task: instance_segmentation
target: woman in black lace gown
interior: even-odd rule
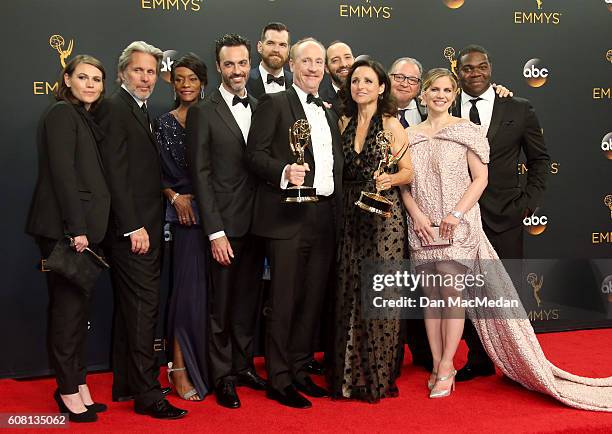
[[[169,302],[167,328],[168,340],[173,350],[173,361],[168,364],[168,379],[174,385],[179,396],[187,400],[201,400],[209,391],[206,345],[207,327],[208,248],[203,237],[196,203],[193,200],[193,192],[185,155],[186,133],[184,125],[188,108],[202,99],[207,81],[206,65],[196,56],[189,54],[174,62],[171,72],[171,80],[176,96],[177,108],[160,116],[155,123],[155,133],[160,147],[164,192],[167,199],[166,220],[170,225],[173,238],[172,273],[173,286]]]
[[[344,219],[338,254],[338,277],[335,300],[333,352],[329,377],[333,398],[350,398],[373,402],[385,397],[397,396],[398,390],[395,384],[397,355],[400,345],[399,335],[400,325],[399,318],[364,320],[361,308],[361,272],[364,261],[388,261],[405,259],[408,252],[406,241],[406,215],[401,201],[399,188],[411,181],[413,173],[409,154],[405,153],[392,173],[375,174],[382,156],[375,137],[383,129],[393,133],[392,149],[394,156],[406,151],[406,133],[395,116],[396,108],[391,100],[389,79],[380,63],[370,60],[362,60],[354,63],[345,83],[345,114],[340,121],[345,161],[343,192]],[[393,203],[392,215],[387,219],[354,206],[362,191],[374,191],[376,187],[382,190],[381,194]]]

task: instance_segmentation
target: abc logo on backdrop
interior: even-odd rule
[[[528,85],[532,87],[537,88],[543,86],[547,81],[550,73],[549,69],[544,66],[539,58],[533,58],[528,61],[524,66],[523,71],[523,75],[525,78]]]
[[[605,156],[610,160],[612,160],[612,132],[610,132],[603,137],[601,144],[601,148],[604,153]]]
[[[453,9],[457,9],[464,5],[464,0],[443,0],[443,2],[448,8]]]
[[[523,218],[523,224],[526,231],[531,235],[536,236],[542,234],[546,229],[550,219],[545,215],[536,215],[536,211],[531,214]]]

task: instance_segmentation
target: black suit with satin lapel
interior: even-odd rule
[[[42,117],[38,132],[38,149],[39,169],[38,178],[30,209],[26,231],[31,235],[35,236],[43,258],[47,258],[59,240],[67,236],[86,235],[91,247],[101,241],[106,231],[110,207],[110,196],[97,143],[87,120],[89,116],[83,109],[65,101],[59,101],[52,105]],[[61,394],[78,393],[78,386],[86,383],[87,366],[86,353],[87,324],[90,299],[81,288],[61,275],[52,271],[45,273],[49,295],[48,324],[47,336],[50,363],[56,374],[58,388]]]
[[[522,219],[526,210],[535,210],[541,201],[549,168],[550,157],[547,152],[541,128],[533,107],[528,100],[520,98],[501,98],[496,95],[487,136],[490,147],[490,161],[488,165],[488,184],[479,201],[483,225],[486,235],[501,259],[523,259],[523,238]],[[464,336],[469,348],[468,362],[475,366],[493,366],[480,341],[471,321],[466,321]],[[525,154],[528,171],[526,187],[521,189],[518,171],[518,164],[521,151]],[[461,116],[460,97],[453,111],[456,116]]]
[[[214,385],[218,385],[220,381],[235,380],[236,374],[252,367],[252,362],[255,330],[260,294],[260,281],[263,269],[263,245],[250,231],[257,180],[248,170],[246,156],[246,144],[240,128],[218,88],[208,98],[189,110],[186,123],[187,133],[187,149],[195,196],[202,217],[203,237],[223,230],[235,254],[230,266],[223,266],[211,257],[211,286],[209,292],[209,353],[210,367]],[[256,99],[249,95],[250,106],[253,111],[257,104]]]
[[[112,198],[112,216],[108,238],[108,247],[111,264],[111,275],[115,296],[115,306],[113,340],[113,398],[135,395],[135,404],[143,409],[162,399],[153,345],[159,305],[160,273],[160,259],[162,232],[161,168],[158,147],[145,115],[131,95],[121,87],[113,96],[101,103],[96,112],[100,124],[107,134],[101,148]],[[147,254],[139,255],[132,253],[130,237],[123,235],[141,228],[145,228],[149,236],[150,248]]]
[[[332,110],[324,108],[332,139],[334,195],[317,203],[287,204],[282,202],[280,183],[285,166],[295,162],[295,158],[288,145],[288,131],[297,119],[306,119],[305,113],[294,87],[287,91],[263,96],[254,114],[248,141],[250,167],[260,179],[256,200],[252,232],[266,238],[272,276],[266,332],[266,366],[271,387],[281,391],[293,381],[303,381],[307,374],[302,369],[305,363],[310,360],[314,337],[320,318],[329,273],[335,258],[336,237],[340,219],[343,157],[336,117]],[[305,162],[311,167],[305,178],[305,185],[313,185],[316,169],[313,150],[309,145],[305,153]]]
[[[259,66],[251,69],[249,74],[249,78],[246,85],[247,91],[250,95],[259,100],[262,96],[266,94],[264,85],[263,80],[266,80],[261,75],[259,70]],[[292,84],[292,74],[289,70],[285,69],[283,73],[285,78],[285,89],[289,89]]]

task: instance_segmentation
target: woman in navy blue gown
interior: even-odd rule
[[[173,360],[168,365],[168,378],[183,399],[195,401],[202,400],[209,391],[206,345],[207,325],[208,250],[202,232],[196,203],[193,198],[191,181],[189,177],[185,152],[186,140],[185,120],[189,107],[203,98],[207,79],[207,67],[196,55],[188,54],[174,63],[171,72],[171,81],[175,94],[175,109],[160,116],[155,123],[155,133],[160,146],[164,189],[164,193],[167,199],[166,220],[170,224],[173,241],[172,267],[173,285],[169,303],[168,320],[168,341],[173,347]]]

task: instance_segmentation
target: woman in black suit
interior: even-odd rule
[[[103,95],[105,72],[101,63],[91,56],[79,55],[70,61],[64,69],[57,91],[57,101],[43,114],[38,137],[39,173],[27,225],[27,232],[35,237],[43,258],[48,257],[58,241],[68,236],[73,238],[76,251],[80,253],[103,239],[107,226],[110,207],[110,196],[104,176],[98,145],[102,137],[90,113]],[[86,383],[86,342],[88,310],[90,300],[83,289],[52,271],[46,273],[49,296],[48,339],[50,362],[56,373],[58,386],[54,396],[61,412],[68,413],[72,422],[92,422],[97,420],[97,413],[106,410],[105,404],[94,403]]]

